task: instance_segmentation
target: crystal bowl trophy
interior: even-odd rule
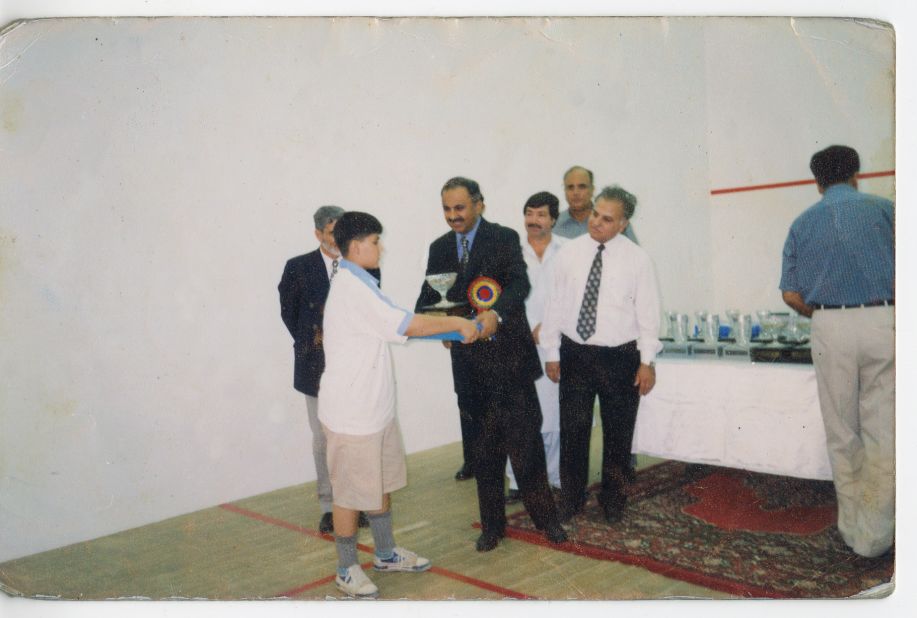
[[[458,275],[454,272],[433,274],[425,276],[426,281],[440,296],[440,300],[438,303],[424,307],[424,311],[444,311],[465,304],[452,302],[446,299],[446,295],[455,283]]]
[[[434,315],[456,315],[467,318],[467,309],[454,309],[468,304],[464,302],[454,302],[447,300],[446,295],[455,284],[458,276],[457,272],[450,272],[427,275],[424,280],[440,295],[440,302],[422,307],[422,312]],[[463,338],[458,330],[445,333],[415,337],[419,339],[453,341],[461,342]],[[478,324],[478,331],[482,326]]]

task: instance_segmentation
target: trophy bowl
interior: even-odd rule
[[[456,282],[457,277],[457,273],[453,272],[445,273],[432,274],[425,277],[426,282],[440,295],[440,301],[436,304],[427,306],[426,309],[448,309],[458,306],[463,303],[457,303],[446,300],[446,295]]]

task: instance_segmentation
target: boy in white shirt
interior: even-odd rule
[[[406,485],[405,455],[395,413],[395,387],[389,342],[404,343],[408,336],[423,336],[458,331],[466,344],[478,337],[476,322],[457,317],[437,317],[415,314],[392,303],[378,288],[378,282],[366,269],[378,268],[382,247],[380,240],[383,225],[368,213],[346,212],[334,227],[334,237],[343,257],[338,272],[332,280],[326,306],[323,328],[326,365],[321,379],[318,415],[328,442],[328,463],[333,493],[333,518],[338,561],[336,584],[340,590],[353,597],[376,597],[379,591],[362,570],[357,560],[356,537],[359,512],[364,510],[368,517],[375,544],[374,569],[384,571],[418,572],[430,569],[430,561],[395,545],[392,530],[390,493]]]

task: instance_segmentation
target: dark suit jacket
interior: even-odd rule
[[[511,388],[520,381],[533,381],[543,374],[525,312],[524,301],[531,289],[518,235],[514,230],[481,219],[466,268],[447,295],[447,300],[468,302],[467,289],[478,276],[490,277],[501,285],[502,293],[492,308],[503,319],[492,341],[480,341],[470,345],[453,344],[451,348],[452,364],[455,391],[460,397],[470,392]],[[432,242],[430,248],[426,274],[449,272],[460,272],[455,232],[451,231]],[[439,300],[439,294],[424,281],[416,306],[417,311]]]
[[[322,324],[324,308],[330,285],[325,265],[319,249],[307,254],[292,258],[287,262],[280,282],[278,286],[282,318],[294,341],[294,389],[311,396],[317,396],[320,378],[324,368],[324,354],[322,344]]]
[[[319,249],[288,260],[278,287],[281,309],[281,316],[294,341],[294,389],[311,396],[317,396],[320,380],[325,364],[322,336],[323,313],[330,286],[325,264]],[[370,273],[378,279],[382,277],[378,269],[370,269]]]

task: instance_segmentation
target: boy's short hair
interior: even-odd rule
[[[334,239],[343,257],[347,257],[351,241],[359,241],[373,234],[381,234],[383,230],[382,225],[377,218],[368,213],[353,211],[347,211],[339,218],[333,230]]]

